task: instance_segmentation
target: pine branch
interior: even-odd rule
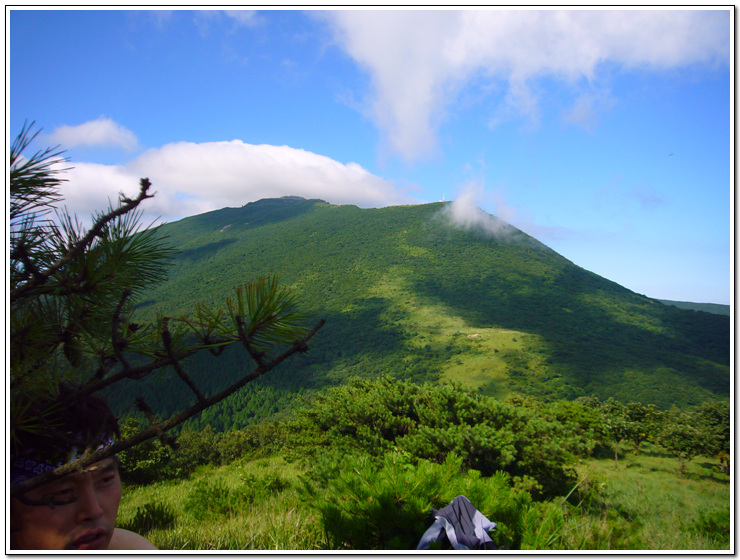
[[[195,395],[200,403],[206,399],[181,366],[178,359],[176,357],[172,347],[172,339],[168,328],[169,318],[164,319],[162,325],[162,339],[169,359],[171,360],[171,364],[182,381],[186,383],[191,390]]]
[[[28,491],[69,474],[79,472],[90,465],[103,460],[150,439],[157,437],[189,419],[193,416],[228,397],[248,383],[260,377],[273,369],[295,353],[305,353],[308,348],[308,343],[325,324],[323,318],[306,336],[294,342],[292,346],[273,359],[259,366],[250,373],[220,392],[208,397],[182,412],[162,422],[157,422],[152,413],[154,421],[150,427],[122,441],[100,450],[90,453],[86,452],[81,458],[59,467],[53,470],[10,487],[10,497],[16,497]]]
[[[256,350],[250,342],[245,322],[241,316],[237,315],[235,318],[238,330],[239,339],[253,360],[261,366],[264,364],[265,352]]]
[[[86,250],[96,237],[100,236],[106,225],[116,218],[132,211],[144,200],[153,196],[146,193],[151,185],[149,178],[141,178],[140,183],[140,189],[136,198],[132,199],[126,197],[121,194],[118,208],[112,210],[108,213],[99,217],[83,238],[69,246],[65,253],[47,268],[22,285],[15,288],[10,293],[11,301],[15,301],[25,296],[30,292],[45,283],[53,275]]]
[[[123,355],[123,346],[119,338],[119,327],[121,323],[121,313],[126,301],[131,294],[131,290],[124,290],[119,303],[114,313],[112,324],[111,339],[115,355],[118,360],[126,370],[130,369],[130,365]]]

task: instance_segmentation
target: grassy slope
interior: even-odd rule
[[[137,508],[149,502],[164,502],[177,513],[177,522],[172,529],[155,529],[147,535],[154,544],[162,549],[241,550],[321,550],[327,547],[317,513],[300,498],[297,489],[301,469],[294,464],[285,462],[278,456],[252,460],[245,458],[227,466],[200,468],[189,480],[164,482],[145,487],[127,487],[121,504],[120,519],[125,522],[133,517]],[[615,469],[613,459],[588,459],[577,468],[584,480],[581,484],[598,485],[604,500],[590,511],[573,510],[565,531],[567,548],[651,550],[713,550],[729,548],[729,533],[705,520],[717,511],[723,520],[729,520],[729,476],[714,472],[712,461],[700,457],[689,464],[687,478],[678,477],[676,460],[651,448],[639,454],[629,453]],[[243,488],[245,472],[262,476],[276,473],[290,481],[288,487],[248,506],[201,521],[195,520],[183,505],[199,481],[222,481],[232,489]]]
[[[224,407],[209,411],[212,424],[234,416],[246,406],[261,408],[255,418],[271,414],[292,401],[298,393],[340,382],[348,376],[386,373],[417,380],[454,378],[480,387],[485,394],[501,396],[513,390],[546,398],[570,398],[585,394],[655,403],[662,406],[695,404],[729,392],[729,323],[724,317],[667,307],[580,268],[517,229],[503,238],[449,227],[440,217],[443,203],[366,210],[300,199],[260,201],[243,207],[212,212],[163,226],[161,231],[183,250],[171,269],[170,281],[154,290],[138,310],[145,316],[160,311],[170,314],[188,313],[194,300],[219,307],[235,286],[261,275],[277,275],[296,292],[302,306],[328,321],[308,356],[296,359]],[[244,364],[237,351],[214,362],[193,362],[208,390],[215,383],[213,373],[233,377]],[[160,385],[147,384],[143,390],[156,408],[167,409],[177,400],[180,388],[170,385],[164,395]]]

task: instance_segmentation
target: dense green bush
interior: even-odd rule
[[[695,412],[696,417],[703,430],[707,435],[707,443],[704,451],[708,454],[713,456],[719,459],[721,471],[728,475],[730,471],[730,446],[731,448],[730,407],[729,402],[725,401],[718,401],[714,402],[706,402],[696,407]]]
[[[218,433],[208,424],[201,430],[195,430],[190,427],[185,427],[177,439],[178,449],[174,450],[155,439],[149,440],[120,454],[121,477],[124,482],[139,484],[147,484],[164,479],[183,478],[189,476],[198,466],[211,464],[215,465],[228,464],[246,455],[254,456],[272,452],[282,446],[283,438],[283,429],[278,423],[266,423],[251,425],[239,430],[233,430],[223,433]],[[121,430],[124,436],[140,428],[142,423],[139,419],[128,417],[121,422]]]
[[[568,466],[576,453],[587,453],[593,444],[584,434],[570,425],[559,422],[554,415],[481,396],[455,383],[443,385],[415,384],[384,377],[376,380],[358,379],[317,396],[310,404],[296,412],[296,419],[287,426],[289,447],[293,457],[302,457],[312,464],[321,464],[320,457],[332,449],[347,454],[359,452],[379,457],[393,449],[403,451],[416,460],[427,459],[441,464],[451,452],[460,457],[465,468],[478,470],[486,477],[499,470],[509,473],[515,482],[530,489],[535,497],[566,495],[576,482],[576,475]]]
[[[159,439],[151,439],[119,453],[120,475],[123,482],[137,484],[149,484],[156,481],[168,478],[175,478],[189,474],[181,471],[173,462],[174,451],[170,447],[163,445]],[[139,419],[128,417],[120,422],[121,435],[125,438],[139,431],[143,424]]]
[[[557,503],[540,504],[533,502],[528,492],[513,488],[508,474],[499,472],[490,477],[482,477],[478,471],[463,469],[462,460],[452,453],[440,464],[424,460],[412,463],[407,455],[393,451],[383,458],[381,468],[369,456],[358,461],[353,469],[344,470],[323,489],[308,486],[308,501],[321,512],[323,526],[328,538],[336,547],[357,550],[404,550],[416,548],[420,537],[432,522],[430,508],[441,509],[459,495],[465,495],[489,519],[498,525],[491,533],[491,537],[500,549],[550,549],[561,543],[561,535],[564,525],[563,509]]]

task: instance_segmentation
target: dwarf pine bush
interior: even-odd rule
[[[462,459],[451,452],[441,465],[424,459],[413,465],[403,453],[393,452],[385,456],[381,468],[369,457],[359,458],[354,468],[344,470],[338,477],[331,480],[324,491],[315,487],[308,500],[321,514],[322,524],[328,540],[336,548],[359,550],[407,550],[416,548],[420,537],[431,523],[430,508],[441,509],[459,495],[466,495],[479,510],[498,526],[491,536],[501,549],[517,549],[525,542],[559,541],[556,533],[562,526],[562,520],[543,527],[535,522],[542,520],[542,513],[527,492],[512,488],[509,474],[499,472],[490,477],[482,477],[477,470],[463,471]],[[554,513],[548,510],[550,517],[563,514],[556,507]]]

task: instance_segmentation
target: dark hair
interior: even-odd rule
[[[82,449],[88,446],[97,446],[101,440],[108,439],[120,435],[117,419],[102,396],[94,394],[79,396],[79,389],[67,384],[60,384],[56,392],[41,399],[36,399],[30,403],[25,403],[29,410],[36,414],[37,422],[33,427],[13,427],[13,436],[11,440],[11,456],[37,456],[53,461],[57,456],[66,454],[75,448]]]

